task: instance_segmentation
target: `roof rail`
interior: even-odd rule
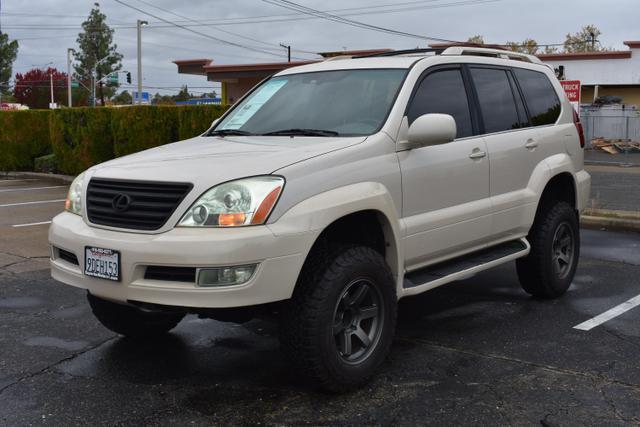
[[[442,53],[445,50],[441,48],[418,48],[414,49],[396,50],[391,51],[359,56],[354,56],[354,58],[362,58],[379,57],[396,56],[416,54],[421,54],[432,53],[437,55]]]
[[[351,55],[338,55],[336,56],[332,56],[325,59],[321,62],[325,62],[339,60],[350,59],[354,57]]]
[[[442,55],[466,55],[487,56],[505,59],[511,59],[540,64],[544,63],[536,56],[523,53],[506,50],[476,47],[456,46],[445,49],[442,53]]]

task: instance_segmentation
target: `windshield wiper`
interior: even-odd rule
[[[267,136],[337,136],[340,134],[335,131],[318,129],[296,128],[286,129],[269,132],[261,134]]]
[[[218,130],[215,130],[208,133],[207,136],[243,136],[254,135],[253,133],[236,129],[222,129]]]

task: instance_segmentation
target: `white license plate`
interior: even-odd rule
[[[120,281],[120,253],[116,250],[92,247],[85,247],[85,273],[86,275],[114,281]]]

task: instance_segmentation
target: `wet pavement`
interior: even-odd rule
[[[398,332],[389,358],[373,381],[360,391],[340,396],[321,394],[300,380],[281,358],[274,325],[257,319],[241,326],[188,316],[167,338],[147,343],[120,338],[103,328],[92,316],[83,291],[54,282],[41,264],[42,239],[46,240],[46,225],[14,228],[14,224],[45,221],[50,212],[43,206],[19,214],[30,215],[28,221],[0,210],[0,253],[16,249],[17,262],[0,267],[0,425],[258,425],[363,425],[621,425],[640,424],[640,306],[586,332],[573,327],[640,294],[640,235],[583,230],[582,259],[573,285],[565,297],[554,301],[535,301],[519,288],[513,263],[400,302]]]

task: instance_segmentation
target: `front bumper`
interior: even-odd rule
[[[308,231],[275,236],[268,226],[256,226],[231,229],[197,228],[175,228],[167,232],[158,234],[140,234],[89,227],[80,216],[66,212],[54,217],[49,232],[49,240],[52,247],[51,270],[53,279],[74,286],[86,289],[95,296],[119,302],[133,301],[173,306],[204,308],[220,308],[249,306],[284,300],[290,298],[307,254],[319,233]],[[241,285],[212,288],[197,287],[195,283],[144,279],[146,266],[195,267],[213,267],[258,264],[256,271],[249,281]],[[120,266],[121,280],[117,282],[84,276],[84,246],[89,246],[119,250],[121,254]],[[79,266],[60,258],[58,248],[72,253],[77,257]]]

